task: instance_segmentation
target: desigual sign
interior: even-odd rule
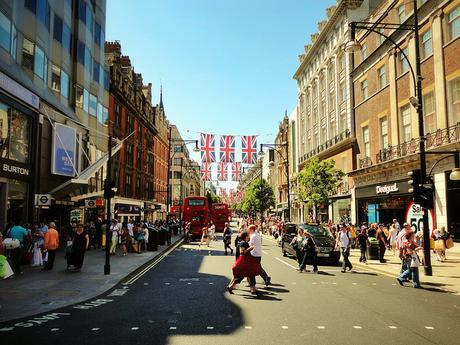
[[[380,186],[376,186],[376,193],[379,194],[388,194],[392,192],[396,192],[399,191],[399,188],[396,182],[392,184],[384,185]]]

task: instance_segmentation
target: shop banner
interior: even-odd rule
[[[75,163],[76,149],[76,130],[71,127],[57,123],[56,122],[53,133],[52,154],[52,174],[67,176],[71,177],[75,176],[75,169],[76,161]]]

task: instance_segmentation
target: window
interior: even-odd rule
[[[23,67],[31,71],[35,70],[34,69],[34,43],[25,38],[23,40],[23,46],[22,63]]]
[[[65,50],[70,53],[71,51],[71,31],[70,27],[66,24],[64,22],[62,32],[62,45]]]
[[[384,117],[380,119],[380,145],[383,150],[389,146],[388,139],[388,122],[387,117]]]
[[[46,64],[46,58],[44,53],[42,49],[41,49],[37,46],[35,46],[34,71],[35,75],[36,75],[43,80],[46,80],[45,76]]]
[[[17,31],[15,26],[13,24],[12,26],[12,37],[10,53],[14,60],[15,59],[16,61],[17,47]]]
[[[97,97],[91,94],[89,96],[89,114],[95,116],[97,115]]]
[[[343,55],[342,54],[339,58],[339,69],[340,71],[344,71],[345,69],[345,56]]]
[[[48,1],[49,0],[25,0],[24,3],[25,8],[26,8],[33,13],[34,13],[39,21],[42,22],[49,32],[50,26],[50,7]]]
[[[450,99],[449,110],[449,126],[455,125],[456,124],[460,122],[460,77],[449,82],[449,95]]]
[[[369,127],[367,126],[365,127],[363,127],[363,133],[362,131],[363,137],[363,148],[364,148],[363,152],[365,156],[366,157],[370,157],[371,154],[370,149],[370,142],[369,131]]]
[[[89,93],[85,88],[83,91],[83,109],[85,112],[89,112]]]
[[[174,152],[183,152],[182,147],[183,149],[182,145],[178,144],[175,144],[174,147]]]
[[[404,5],[400,5],[397,10],[397,14],[399,22],[399,23],[403,23],[406,19],[405,9],[405,5],[403,4]]]
[[[29,143],[31,131],[31,122],[30,118],[10,106],[0,102],[0,157],[24,163],[28,163],[29,159]]]
[[[458,7],[450,13],[449,12],[448,19],[448,26],[450,39],[452,40],[460,36],[460,7]]]
[[[10,51],[11,30],[11,22],[0,10],[0,46],[4,49],[8,51]]]
[[[53,64],[52,66],[51,81],[51,89],[55,91],[60,93],[61,89],[61,69],[57,66]]]
[[[174,173],[173,171],[173,178],[176,179],[181,179],[182,177],[182,173],[180,172],[175,171]]]
[[[346,92],[345,83],[343,82],[341,82],[339,86],[339,102],[342,103],[346,101]]]
[[[423,95],[423,112],[425,117],[424,122],[424,128],[425,134],[435,132],[437,127],[436,122],[436,112],[435,99],[434,92],[430,92],[430,93]]]
[[[182,165],[182,158],[174,158],[174,164],[172,165],[178,166]]]
[[[364,44],[363,44],[361,49],[362,59],[363,60],[365,60],[367,57],[367,46]]]
[[[383,42],[384,42],[386,38],[382,35],[385,35],[385,29],[383,28],[379,28],[378,31],[381,34],[378,34],[378,42],[379,44],[383,44]]]
[[[386,74],[386,68],[387,67],[383,66],[379,68],[378,67],[378,72],[379,90],[387,85]]]
[[[346,112],[344,112],[340,114],[339,123],[339,132],[342,133],[348,128],[348,126]]]
[[[78,41],[77,46],[77,61],[84,66],[86,70],[91,72],[92,71],[91,67],[92,59],[90,51],[85,45],[85,44],[80,41]]]
[[[361,82],[361,92],[362,100],[366,100],[368,97],[368,82],[369,81],[365,80]]]
[[[95,28],[94,41],[99,47],[103,47],[104,42],[102,41],[103,33],[100,24],[99,25],[96,21],[95,24]]]
[[[408,105],[400,109],[401,117],[401,143],[408,142],[412,139],[411,124],[411,114],[409,105]]]
[[[94,81],[99,83],[100,73],[100,67],[99,63],[95,60],[93,60],[93,79]]]
[[[404,74],[405,73],[409,70],[409,63],[406,57],[407,56],[408,58],[408,49],[407,47],[401,50],[405,53],[403,55],[400,51],[399,56],[399,65],[400,75]]]
[[[84,98],[83,93],[83,89],[81,86],[77,85],[75,85],[75,104],[77,108],[83,109]]]
[[[102,120],[104,125],[108,125],[109,116],[108,111],[109,110],[105,107],[103,107]]]
[[[63,97],[68,99],[69,87],[69,78],[68,74],[63,71],[65,70],[61,70],[61,91],[60,89],[61,94]]]
[[[103,122],[103,108],[102,104],[98,102],[97,105],[97,121],[102,124]]]
[[[422,59],[426,58],[432,55],[433,51],[432,40],[432,31],[431,29],[422,35],[421,39],[422,43],[422,47],[421,51]]]
[[[54,14],[53,36],[55,40],[56,40],[61,43],[62,43],[63,26],[63,22],[61,18],[58,15]]]

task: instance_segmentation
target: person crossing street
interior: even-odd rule
[[[337,236],[336,246],[340,248],[341,250],[342,256],[343,258],[342,273],[345,273],[348,267],[350,272],[353,267],[349,259],[351,243],[351,236],[349,232],[343,224],[342,224],[340,225],[339,226],[340,230]]]
[[[224,227],[223,234],[223,238],[225,253],[225,255],[229,255],[227,254],[227,250],[228,248],[231,252],[231,256],[233,253],[233,247],[232,249],[230,245],[231,241],[232,231],[228,223],[226,222]]]
[[[259,263],[261,263],[262,255],[262,243],[260,233],[256,230],[256,226],[251,224],[248,228],[248,229],[250,236],[250,241],[249,243],[252,248],[251,255],[256,258]],[[270,285],[271,281],[271,279],[261,265],[260,270],[260,274],[259,274],[263,279],[265,283],[266,286]]]

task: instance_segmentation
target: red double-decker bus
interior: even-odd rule
[[[211,218],[215,226],[217,231],[221,232],[224,229],[225,223],[230,221],[231,219],[231,209],[229,209],[228,204],[222,203],[213,203],[211,207]]]
[[[182,215],[182,219],[185,223],[190,222],[191,226],[190,234],[192,238],[197,238],[201,237],[202,233],[202,228],[207,227],[210,219],[210,215],[208,201],[206,197],[196,196],[192,196],[190,197],[186,197],[183,202]]]

